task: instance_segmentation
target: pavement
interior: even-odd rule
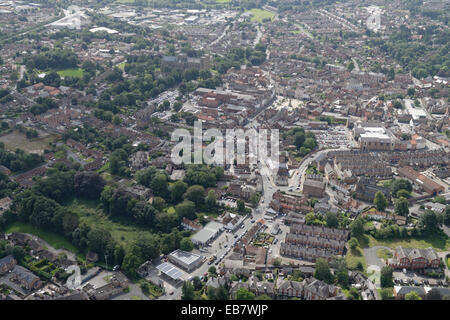
[[[377,255],[376,253],[378,249],[386,249],[390,251],[393,251],[389,248],[384,246],[376,246],[369,248],[365,248],[363,249],[365,258],[368,266],[377,266],[381,269],[385,264]]]

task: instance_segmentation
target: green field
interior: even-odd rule
[[[349,269],[356,269],[358,262],[361,262],[365,271],[367,270],[367,266],[363,252],[363,250],[359,248],[355,248],[357,249],[349,249],[346,256],[346,261]]]
[[[123,245],[125,249],[135,241],[139,234],[152,234],[148,229],[139,227],[132,225],[128,225],[125,221],[113,220],[106,216],[101,209],[97,208],[100,203],[99,201],[91,201],[75,199],[67,204],[67,208],[77,214],[80,219],[80,223],[85,223],[91,227],[102,227],[110,232],[114,240]]]
[[[274,13],[264,10],[254,8],[254,9],[249,10],[251,11],[253,15],[251,19],[252,21],[256,21],[262,23],[264,19],[266,19],[268,18],[272,20],[274,18],[275,14],[276,13]]]
[[[18,232],[31,234],[36,236],[42,239],[47,242],[56,249],[66,249],[73,252],[79,252],[74,245],[73,245],[66,239],[62,236],[55,233],[51,232],[38,228],[26,223],[19,222],[15,222],[7,227],[6,226],[5,233]]]
[[[117,63],[117,67],[121,70],[124,71],[125,65],[126,65],[126,61],[124,61],[118,64]]]
[[[81,68],[72,68],[68,69],[58,70],[57,73],[62,77],[76,77],[80,78],[83,76],[84,72]]]
[[[228,3],[231,1],[229,0],[215,0],[216,3],[220,3],[225,4],[223,3]]]
[[[369,235],[369,247],[378,246],[385,246],[394,249],[398,246],[402,246],[408,248],[418,248],[422,249],[424,248],[433,247],[437,251],[446,251],[450,249],[450,240],[447,236],[446,238],[442,235],[437,234],[423,239],[402,239],[382,240],[378,240]]]

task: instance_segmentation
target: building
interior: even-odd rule
[[[0,275],[3,275],[10,271],[16,266],[17,262],[12,255],[9,255],[5,257],[0,259]]]
[[[444,186],[441,185],[424,175],[418,172],[411,167],[405,166],[406,167],[399,168],[398,171],[399,176],[404,177],[408,179],[413,183],[417,185],[426,192],[433,195],[439,194],[445,190]]]
[[[169,261],[178,266],[182,268],[188,272],[191,272],[200,266],[203,262],[203,257],[199,255],[189,252],[183,251],[179,249],[177,249],[169,254],[168,257]]]
[[[309,196],[322,198],[325,190],[325,183],[322,181],[315,180],[311,179],[305,179],[304,183],[303,184],[303,194]]]
[[[440,264],[440,260],[437,254],[434,249],[430,248],[422,249],[410,248],[406,248],[399,246],[395,250],[393,258],[387,260],[387,264],[395,269],[420,270],[424,270],[428,268],[439,268]]]
[[[213,221],[212,221],[207,224],[199,231],[192,236],[191,240],[195,245],[200,246],[204,246],[208,244],[214,239],[222,232],[224,227],[223,224]]]
[[[42,285],[40,278],[35,275],[30,271],[22,266],[16,265],[12,271],[11,272],[11,278],[19,282],[21,286],[25,287],[28,290],[34,290],[39,289]]]
[[[389,188],[386,188],[382,186],[378,186],[375,181],[364,177],[361,177],[356,185],[355,192],[355,198],[361,200],[373,203],[374,197],[377,192],[382,192],[385,196],[389,202],[391,198],[391,193]]]
[[[363,123],[359,122],[355,124],[354,133],[355,139],[359,141],[361,151],[362,150],[376,151],[379,150],[394,150],[394,143],[393,139],[382,125],[378,123],[368,123],[370,122]]]
[[[394,286],[393,294],[396,299],[404,299],[406,294],[407,294],[411,292],[416,292],[423,300],[425,297],[426,293],[424,288],[423,287],[403,286]]]

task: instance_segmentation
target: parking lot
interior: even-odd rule
[[[324,148],[336,148],[345,147],[349,148],[353,147],[357,147],[357,143],[353,138],[350,130],[346,128],[341,126],[342,127],[331,127],[326,130],[317,130],[311,131],[315,134],[318,145]]]

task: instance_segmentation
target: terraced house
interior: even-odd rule
[[[434,249],[430,248],[422,249],[410,248],[406,248],[399,246],[395,248],[394,258],[388,259],[387,264],[396,269],[401,269],[414,270],[430,268],[438,268],[440,264],[440,260],[437,254]]]

